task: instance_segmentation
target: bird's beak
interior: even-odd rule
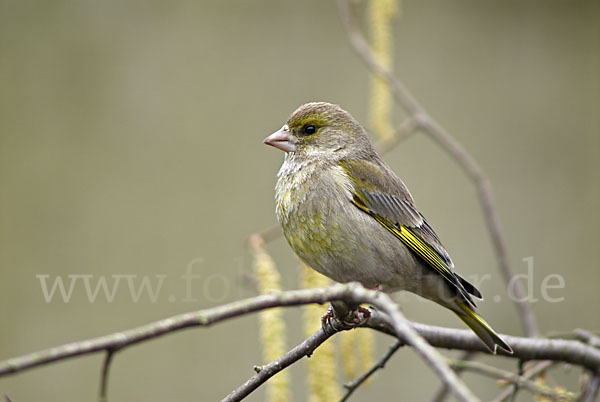
[[[289,129],[287,125],[284,125],[281,129],[275,132],[263,140],[264,144],[270,145],[281,150],[285,152],[296,152],[296,145],[293,143],[291,134]]]

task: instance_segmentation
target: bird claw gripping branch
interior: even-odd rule
[[[331,306],[329,306],[328,310],[321,318],[322,329],[326,333],[330,333],[332,330],[336,332],[340,330],[346,330],[362,326],[367,323],[371,316],[371,312],[368,308],[360,307],[350,310],[344,311],[341,315]]]

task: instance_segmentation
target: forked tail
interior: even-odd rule
[[[477,335],[490,351],[495,354],[498,347],[506,352],[511,354],[513,353],[512,349],[492,328],[484,319],[475,313],[471,308],[461,301],[457,301],[457,305],[460,307],[460,311],[455,311],[458,317]]]

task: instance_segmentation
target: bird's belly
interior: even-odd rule
[[[283,226],[285,236],[291,247],[303,261],[312,268],[338,282],[358,281],[367,287],[379,286],[396,290],[404,289],[413,291],[419,287],[424,272],[421,262],[405,247],[403,243],[371,217],[360,210],[344,199],[342,203],[335,200],[324,204],[314,205],[309,202],[288,215]]]

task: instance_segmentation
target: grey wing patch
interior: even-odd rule
[[[402,225],[411,228],[413,232],[436,251],[442,259],[450,268],[455,267],[448,253],[443,246],[439,238],[421,213],[416,209],[412,203],[407,200],[403,200],[395,196],[387,194],[375,192],[366,192],[364,195],[371,207],[376,213],[392,222],[399,227]]]
[[[366,192],[364,195],[370,206],[381,216],[399,226],[402,225],[413,227],[418,227],[424,224],[424,219],[420,213],[408,202],[397,197],[387,194],[375,192]]]

